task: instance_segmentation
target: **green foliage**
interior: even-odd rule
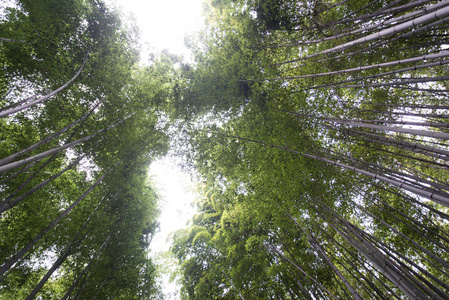
[[[146,251],[158,226],[158,197],[147,177],[147,167],[153,159],[168,152],[169,138],[160,128],[180,128],[181,155],[203,183],[199,188],[202,192],[191,227],[175,232],[171,251],[179,263],[182,299],[246,299],[447,298],[449,247],[448,218],[449,194],[448,180],[447,95],[447,29],[436,14],[430,13],[422,23],[413,23],[433,5],[387,1],[310,2],[250,0],[210,1],[204,6],[208,16],[206,29],[188,41],[197,61],[189,65],[167,51],[155,57],[147,67],[138,67],[138,30],[112,8],[98,0],[26,0],[7,10],[0,24],[0,108],[4,113],[58,89],[73,78],[69,85],[41,103],[7,115],[0,120],[0,190],[1,200],[0,241],[1,299],[26,299],[50,269],[48,265],[62,260],[56,271],[38,292],[38,298],[61,299],[66,294],[78,299],[161,299],[157,267]]]
[[[196,54],[196,66],[184,68],[181,77],[186,85],[180,91],[179,101],[189,100],[179,117],[187,120],[191,153],[189,158],[204,185],[204,198],[190,228],[181,231],[175,236],[172,251],[177,254],[181,265],[183,290],[185,299],[328,299],[412,297],[408,290],[414,290],[419,297],[448,297],[447,279],[441,275],[447,272],[448,202],[441,204],[423,191],[448,197],[447,138],[421,137],[447,131],[447,118],[440,118],[449,109],[445,104],[447,78],[437,78],[447,62],[438,57],[429,64],[421,56],[445,52],[447,28],[436,23],[431,28],[415,24],[401,31],[387,31],[398,23],[416,18],[409,14],[429,6],[410,7],[394,2],[349,1],[345,2],[243,1],[211,1],[208,7],[208,28],[189,44]],[[401,286],[394,278],[400,278],[408,287]],[[406,131],[413,127],[427,132]],[[385,264],[396,270],[385,271]]]
[[[38,297],[49,299],[61,299],[69,290],[71,298],[90,299],[96,298],[143,299],[157,299],[160,294],[155,263],[147,255],[149,244],[158,227],[158,197],[151,182],[147,180],[147,166],[157,157],[166,153],[168,148],[168,137],[156,128],[159,111],[166,99],[172,97],[169,70],[173,70],[173,63],[161,55],[152,66],[138,68],[138,38],[134,25],[127,23],[119,13],[101,1],[18,1],[16,8],[7,8],[5,17],[0,24],[0,47],[2,110],[21,105],[20,101],[34,94],[47,94],[58,88],[75,75],[86,57],[86,65],[70,85],[44,102],[0,119],[0,158],[14,155],[12,161],[20,161],[84,138],[90,137],[64,151],[58,152],[35,162],[0,174],[3,213],[0,222],[0,263],[2,267],[33,240],[33,245],[1,278],[0,299],[25,299],[48,271],[49,267],[59,258],[63,259],[56,276],[52,276],[38,293]],[[78,199],[83,199],[73,207],[69,207]],[[53,134],[66,127],[70,126],[58,134]],[[68,214],[61,218],[65,209]]]

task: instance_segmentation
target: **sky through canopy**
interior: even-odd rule
[[[165,49],[174,54],[183,55],[184,59],[189,59],[189,51],[184,45],[185,37],[199,29],[204,21],[201,16],[202,0],[116,0],[111,2],[118,6],[125,15],[131,14],[140,30],[142,48],[141,59],[142,63],[146,62],[150,53],[159,52]],[[181,171],[171,159],[165,158],[152,163],[150,170],[150,175],[157,187],[162,197],[161,202],[160,230],[154,238],[151,244],[151,255],[161,257],[161,253],[170,249],[168,240],[170,233],[184,227],[195,211],[192,206],[195,196],[193,192],[193,184],[188,176]],[[162,279],[163,291],[167,299],[179,299],[176,283],[169,283],[168,272]],[[165,259],[163,268],[170,272],[167,259]]]

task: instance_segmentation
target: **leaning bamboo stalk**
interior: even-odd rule
[[[383,273],[376,272],[376,274],[371,270],[365,262],[359,262],[358,260],[360,259],[358,255],[356,255],[346,247],[339,242],[331,235],[320,227],[319,228],[321,231],[326,237],[326,238],[330,240],[340,248],[342,249],[353,258],[354,258],[358,261],[359,265],[363,267],[367,272],[379,282],[381,286],[387,290],[390,294],[390,296],[394,296],[396,299],[400,299],[398,295],[387,285],[385,283],[382,279],[376,275]],[[349,259],[345,257],[347,256],[344,252],[340,252],[343,253],[339,257],[345,260],[352,268],[352,270],[356,270],[360,274],[359,267],[355,266],[354,263]],[[376,286],[368,280],[366,280],[369,285],[374,289],[378,290]],[[383,296],[383,292],[379,291],[379,295]],[[368,265],[372,268],[374,266]],[[323,215],[320,216],[323,217]]]
[[[413,2],[405,4],[405,5],[383,10],[370,14],[366,14],[362,16],[351,18],[344,18],[340,20],[328,23],[330,27],[342,23],[346,23],[354,21],[358,21],[369,20],[375,17],[394,13],[399,12],[411,7],[416,6],[422,5],[432,1],[426,0],[423,1],[420,0]],[[426,8],[413,12],[409,14],[408,18],[425,13],[429,13],[436,10],[440,8],[448,5],[448,3],[443,1],[443,2],[431,5]]]
[[[370,294],[375,298],[379,298],[384,300],[388,300],[384,295],[384,293],[370,280],[361,272],[358,269],[355,265],[343,256],[342,257],[338,257],[335,254],[329,253],[330,258],[336,260],[340,259],[347,263],[350,266],[347,266],[344,264],[340,262],[340,264],[346,271],[347,272],[351,274],[355,280],[359,282],[364,288],[366,292]],[[356,272],[358,276],[357,278],[355,274],[352,274],[352,272]],[[362,277],[363,281],[359,279]],[[365,285],[367,284],[368,286]]]
[[[263,145],[269,147],[278,149],[289,152],[333,165],[341,167],[355,172],[387,183],[397,187],[408,191],[429,199],[435,202],[444,206],[449,207],[449,198],[443,195],[441,195],[436,191],[429,192],[408,184],[402,181],[398,180],[391,179],[381,175],[377,174],[341,163],[327,159],[327,158],[302,152],[301,152],[284,147],[268,144],[264,142],[246,138],[236,136],[232,136],[226,135],[227,136],[233,138],[250,142]]]
[[[371,235],[367,236],[363,236],[371,243],[376,246],[384,252],[389,254],[391,260],[403,274],[405,274],[410,280],[417,287],[431,297],[431,299],[435,299],[442,300],[447,299],[449,295],[440,290],[440,289],[423,277],[411,267],[406,264],[400,259],[403,259],[414,267],[419,268],[419,266],[414,262],[407,258],[396,250],[375,238]]]
[[[37,294],[48,280],[53,273],[60,267],[71,253],[76,245],[75,244],[71,244],[71,245],[67,247],[63,253],[56,261],[40,281],[29,295],[27,296],[25,300],[33,300]],[[112,233],[111,233],[102,244],[97,252],[98,253],[100,253],[110,240]]]
[[[404,59],[388,62],[365,66],[335,71],[295,76],[290,76],[273,78],[258,80],[245,80],[248,81],[277,80],[286,80],[306,78],[316,78],[326,76],[345,74],[349,73],[381,68],[395,66],[403,64],[407,64],[434,59],[444,58],[449,56],[449,51],[445,51],[440,53]],[[402,69],[398,70],[394,70],[387,72],[359,78],[355,78],[350,81],[355,81],[359,80],[368,79],[400,73],[419,69],[428,68],[436,66],[444,65],[449,63],[448,61],[442,60],[442,61],[425,64]],[[351,82],[349,81],[342,81],[342,83]]]
[[[366,240],[360,233],[362,230],[355,226],[351,223],[337,216],[336,220],[341,223],[347,232],[343,232],[343,230],[337,229],[333,223],[329,223],[336,231],[358,250],[364,256],[379,269],[382,273],[408,296],[412,299],[426,299],[425,295],[423,295],[411,281],[407,274],[403,274],[393,262],[382,254],[379,249]],[[350,233],[358,239],[356,240],[347,233]]]
[[[298,270],[313,281],[316,284],[330,296],[335,299],[337,299],[330,291],[323,286],[315,279],[306,272],[290,259],[283,254],[274,247],[269,243],[267,242],[266,244],[270,249],[276,253],[283,259],[287,261],[292,265]]]
[[[315,117],[315,118],[324,120],[329,122],[333,122],[346,125],[373,129],[394,132],[405,133],[409,134],[414,135],[424,136],[434,138],[449,140],[449,133],[423,130],[406,128],[395,126],[390,126],[371,124],[364,123],[359,120],[345,119],[332,118],[324,117]],[[294,112],[283,111],[288,113],[301,116],[302,115]]]
[[[365,139],[372,142],[380,143],[386,145],[395,146],[417,153],[419,153],[439,159],[441,159],[449,161],[449,151],[442,149],[417,143],[410,142],[401,140],[397,140],[392,138],[372,133],[364,132],[354,129],[349,129],[350,131],[360,135]]]
[[[345,60],[349,58],[358,54],[369,53],[369,50],[372,50],[388,44],[399,39],[402,39],[410,35],[415,35],[422,31],[426,31],[422,28],[429,28],[434,27],[430,24],[419,28],[409,33],[399,35],[386,41],[382,41],[376,42],[372,45],[352,52],[346,52],[342,54],[330,56],[326,56],[322,58],[318,58],[310,61],[305,61],[300,64],[296,64],[292,67],[281,72],[285,73],[302,67],[312,67],[316,64],[321,63],[328,61],[333,61],[342,58]],[[441,40],[424,43],[415,43],[410,46],[397,49],[398,51],[406,53],[410,49],[426,47],[437,45],[440,46],[444,44],[447,44],[448,40],[440,39]],[[449,17],[442,20],[436,22],[439,24],[444,23],[449,23]],[[429,55],[436,52],[440,52],[440,50],[433,50],[429,51]],[[288,62],[297,62],[303,59],[296,59]],[[273,66],[282,65],[282,62],[278,64],[273,64]]]
[[[24,103],[26,103],[33,100],[37,97],[42,96],[42,93],[39,93],[28,97],[24,99],[14,103],[2,108],[0,111],[3,111],[9,109],[13,107],[18,106]]]
[[[309,242],[317,251],[331,268],[344,284],[346,287],[350,292],[354,299],[360,300],[362,299],[349,282],[335,265],[326,253],[325,251],[311,233],[309,233],[308,236]],[[294,222],[296,226],[301,232],[302,235],[304,233],[298,225],[297,221],[288,213],[287,212],[287,216]]]
[[[352,275],[356,280],[363,284],[363,283],[356,275],[352,274],[353,271],[357,272],[357,273],[369,286],[368,292],[370,292],[375,298],[379,297],[384,300],[388,300],[384,295],[384,294],[372,281],[367,278],[351,260],[347,258],[345,254],[340,254],[338,259],[341,259],[347,263],[349,267],[345,266],[344,264],[340,263],[346,271]],[[376,276],[371,271],[365,264],[361,264],[367,272],[379,282],[380,282],[383,287],[387,289],[396,299],[400,299],[390,288],[385,285],[385,283]],[[327,239],[328,237],[335,244],[346,251],[350,255],[354,258],[353,253],[339,243],[331,236],[327,235]],[[335,259],[337,259],[336,255],[337,251],[334,251],[334,255],[330,254]],[[375,295],[373,291],[377,292]],[[377,297],[376,296],[377,293]]]
[[[334,264],[325,251],[318,242],[313,236],[313,235],[309,234],[309,241],[313,247],[317,250],[327,263],[342,281],[346,287],[350,292],[354,299],[358,300],[362,300],[362,299],[352,286],[340,271]]]
[[[420,10],[404,15],[389,20],[385,20],[379,23],[363,28],[337,34],[332,36],[319,39],[304,41],[296,43],[289,44],[268,46],[268,48],[289,47],[307,45],[313,44],[336,39],[347,36],[353,36],[360,33],[365,33],[393,23],[397,23],[406,20],[424,13],[427,13],[446,5],[448,5],[444,3],[439,3]],[[277,65],[284,64],[294,62],[299,60],[293,60],[280,63]],[[345,17],[345,23],[349,22]]]
[[[50,150],[41,153],[25,159],[15,162],[7,164],[3,166],[0,166],[0,173],[3,173],[16,168],[30,163],[39,161],[49,156],[57,153],[61,151],[69,148],[73,146],[77,145],[94,137],[97,134],[92,134],[87,136],[73,142],[68,143],[60,147],[54,148]]]
[[[68,298],[71,294],[76,286],[79,282],[86,272],[88,272],[91,266],[93,261],[95,261],[93,268],[95,268],[98,263],[98,258],[102,251],[102,247],[99,247],[101,248],[97,251],[95,256],[91,260],[89,263],[81,272],[76,278],[70,287],[65,294],[61,299],[64,300]],[[118,196],[122,191],[124,189],[121,189],[115,193],[110,200],[108,200],[109,204],[105,207],[103,212],[104,212],[109,208],[112,203]],[[105,199],[105,197],[104,197],[97,206],[94,211],[89,218],[88,218],[83,226],[85,228],[90,220],[91,219],[102,204]],[[89,276],[91,275],[90,273]]]
[[[348,53],[341,54],[330,57],[320,59],[312,61],[315,63],[342,58],[347,58],[351,56],[365,52],[388,44],[398,40],[404,39],[417,34],[421,32],[425,32],[430,29],[434,27],[438,26],[442,24],[449,23],[449,16],[440,20],[434,22],[430,24],[425,25],[418,28],[414,28],[412,31],[398,35],[388,40],[376,43],[370,46],[365,47],[362,49]],[[301,59],[296,59],[288,61],[283,62],[278,64],[277,65],[295,62],[304,60],[304,58],[299,58]]]
[[[9,163],[13,161],[17,158],[36,149],[40,146],[51,141],[51,140],[72,128],[81,122],[86,119],[94,112],[95,108],[97,108],[100,103],[96,104],[96,105],[80,118],[73,122],[67,126],[59,130],[46,138],[41,140],[37,142],[25,149],[21,150],[2,159],[0,159],[0,166]]]
[[[100,247],[95,254],[94,258],[89,263],[80,273],[77,277],[76,279],[71,286],[64,295],[61,299],[62,300],[66,300],[71,294],[76,285],[82,277],[89,269],[93,261],[95,260],[96,263],[98,263],[98,258],[101,253],[109,242],[111,237],[111,233]]]
[[[45,186],[49,183],[63,174],[67,171],[72,168],[79,163],[84,156],[79,156],[76,160],[60,171],[41,183],[35,186],[30,190],[23,194],[24,195],[19,196],[12,200],[11,196],[7,197],[4,201],[0,203],[0,214],[1,214],[6,211],[13,207],[19,203],[24,199],[33,193],[39,190]]]
[[[373,172],[385,174],[384,176],[391,179],[400,180],[406,183],[421,189],[429,191],[438,190],[441,194],[449,198],[449,194],[445,191],[448,190],[448,186],[443,184],[444,185],[417,176],[412,173],[409,174],[402,172],[386,167],[375,164],[357,159],[351,156],[347,158],[338,153],[333,152],[335,153],[332,158],[354,163],[358,165],[362,168],[369,170],[369,168]]]
[[[407,116],[423,118],[449,119],[449,115],[445,113],[423,113],[403,112],[395,110],[391,111],[384,111],[372,109],[351,108],[349,108],[349,109],[362,112],[371,112],[378,113],[386,115],[396,115]]]
[[[408,272],[414,273],[414,276],[419,276],[421,280],[425,283],[442,297],[446,299],[449,295],[448,295],[443,292],[437,287],[436,287],[431,283],[423,278],[420,274],[412,269],[415,268],[427,277],[431,279],[436,283],[447,290],[449,287],[448,285],[421,266],[413,261],[409,258],[402,254],[400,252],[375,238],[371,236],[371,239],[384,251],[391,251],[395,253],[395,256],[391,256],[396,262],[400,264],[404,267],[408,269]],[[443,272],[438,266],[435,268],[445,274],[444,270]],[[402,262],[405,261],[406,263]],[[408,263],[409,265],[405,264]],[[434,295],[431,296],[435,297]]]
[[[408,172],[403,172],[401,168],[394,170],[394,169],[359,159],[354,157],[350,155],[342,155],[341,153],[330,150],[332,159],[336,159],[347,162],[354,163],[366,169],[370,169],[377,172],[377,173],[388,174],[387,177],[392,178],[397,178],[403,180],[421,188],[426,189],[432,187],[439,190],[443,193],[449,196],[445,191],[448,190],[449,186],[445,182],[442,183],[430,180],[433,178],[428,178],[426,174],[422,177],[417,176],[414,169],[409,168]],[[382,149],[378,149],[373,147],[367,147],[369,148],[379,150],[390,154],[397,155],[411,159],[415,159],[419,161],[424,161],[411,156],[404,155],[386,150]],[[423,160],[427,163],[432,163],[431,161],[427,161]]]
[[[366,248],[366,243],[361,243],[356,240],[342,230],[338,229],[334,224],[329,224],[341,236],[363,256],[376,267],[379,272],[394,284],[405,294],[412,299],[417,299],[416,294],[411,287],[408,286],[408,284],[404,285],[405,281],[398,275],[396,270],[387,264],[385,259],[380,260],[372,255],[374,254],[378,254],[378,250]]]
[[[388,150],[381,147],[374,147],[361,142],[357,139],[355,144],[360,146],[390,154],[393,157],[397,156],[402,157],[424,163],[428,167],[443,169],[449,169],[449,165],[426,159],[401,153]],[[376,143],[389,146],[397,146],[397,147],[405,150],[409,151],[411,150],[401,146],[398,146],[395,144],[382,141],[373,140],[368,138],[362,137],[363,140],[373,143]],[[432,181],[434,186],[441,190],[442,189],[447,190],[447,186],[446,183],[441,184],[435,181]],[[428,153],[420,151],[419,153],[432,157],[439,158],[431,153]],[[425,178],[429,176],[426,174],[422,173]],[[417,171],[414,168],[413,171]]]
[[[303,59],[307,59],[326,54],[339,52],[351,47],[353,47],[361,44],[379,39],[397,33],[416,27],[416,26],[431,22],[436,19],[445,17],[449,15],[449,7],[444,7],[435,11],[414,19],[392,27],[356,40],[328,49],[324,50],[320,52],[303,57]],[[449,1],[443,1],[448,5]]]
[[[400,253],[395,249],[387,245],[376,238],[374,236],[363,233],[364,237],[368,240],[374,245],[386,253],[390,253],[389,257],[396,262],[398,269],[405,274],[414,282],[416,286],[427,293],[433,299],[437,299],[441,300],[448,299],[449,295],[440,290],[440,289],[423,277],[409,266],[400,259],[402,259],[411,265],[419,270],[425,270],[414,262]],[[421,281],[417,279],[420,277]],[[425,286],[423,282],[427,284]]]
[[[422,274],[417,271],[408,265],[404,263],[398,258],[395,257],[394,259],[401,264],[403,269],[404,269],[410,273],[415,277],[416,282],[421,283],[421,282],[425,284],[421,284],[423,287],[432,298],[433,299],[443,299],[441,300],[448,299],[449,295],[443,291],[427,278],[428,277],[438,283],[437,281],[443,282],[438,279],[438,278],[434,276],[418,265],[414,267],[424,274]],[[398,255],[405,260],[412,263],[410,260],[399,253]]]
[[[304,117],[310,120],[309,118],[322,120],[327,121],[333,121],[337,122],[341,121],[348,122],[353,122],[374,123],[395,124],[404,125],[419,126],[426,127],[445,128],[449,128],[449,123],[438,122],[415,122],[400,120],[401,121],[395,120],[380,120],[358,119],[337,118],[331,117],[316,116],[297,113],[281,109],[275,109],[283,112],[295,115],[299,117]]]
[[[23,168],[21,170],[11,174],[7,177],[1,180],[0,183],[1,184],[7,183],[9,181],[13,179],[19,175],[25,173],[29,169],[35,165],[35,163],[30,163],[32,164],[29,164]]]
[[[449,76],[439,76],[437,77],[411,78],[403,79],[393,82],[380,83],[366,84],[340,85],[333,84],[326,84],[318,86],[314,86],[303,89],[299,91],[293,91],[292,93],[323,88],[356,88],[379,87],[383,87],[396,86],[412,84],[417,83],[423,83],[432,82],[445,81],[449,80]],[[446,90],[442,92],[447,92]]]
[[[101,133],[107,131],[123,122],[134,114],[131,114],[122,120],[105,128],[98,131],[97,132],[72,142],[66,144],[62,146],[54,148],[28,158],[15,162],[0,166],[0,174],[24,165],[34,162],[39,161],[49,156],[77,145],[81,143],[91,139]]]
[[[60,152],[55,152],[57,153],[52,154],[44,163],[39,165],[38,169],[33,172],[27,179],[25,179],[17,189],[13,191],[7,199],[11,199],[20,193],[41,171],[46,168],[47,165],[51,163]],[[70,141],[76,132],[77,130],[66,140]],[[98,145],[102,140],[103,139],[98,139],[100,140],[97,140],[94,147]],[[35,162],[34,162],[29,165],[35,164]]]
[[[88,195],[95,189],[111,171],[121,163],[121,159],[118,163],[106,172],[86,191],[76,200],[67,208],[59,215],[45,228],[38,234],[26,245],[14,255],[0,267],[0,277],[7,271],[15,264],[30,250],[41,240],[44,235],[52,229],[66,216]]]
[[[351,101],[339,100],[338,103],[340,104],[354,106],[352,105],[369,104],[375,106],[384,106],[389,107],[400,108],[404,109],[405,108],[418,109],[420,108],[437,110],[438,109],[442,109],[446,110],[449,109],[449,106],[445,105],[441,105],[421,104],[398,103],[400,104],[391,103],[369,102],[359,101]]]
[[[403,133],[428,137],[440,139],[449,140],[449,133],[423,130],[405,128],[396,126],[389,126],[381,125],[369,124],[358,122],[337,121],[338,123],[347,125],[352,126],[368,128],[373,129],[386,131]]]
[[[368,211],[360,205],[356,203],[353,200],[353,204],[365,213],[377,220],[393,232],[406,240],[413,245],[413,246],[421,251],[446,268],[449,269],[449,264],[434,253],[428,250],[400,231],[387,223],[381,218],[379,216]],[[436,268],[439,269],[439,267],[437,266],[430,260],[421,254],[418,254],[426,260]],[[444,287],[449,289],[449,285]],[[444,273],[446,273],[442,270],[439,270]],[[435,241],[431,240],[430,241],[434,243],[434,242]]]
[[[403,194],[400,193],[396,190],[382,186],[374,182],[373,185],[380,189],[409,201],[425,209],[430,211],[436,215],[437,215],[442,219],[449,221],[449,215],[415,199],[415,198],[411,197],[406,194],[402,193]],[[411,220],[411,222],[416,222],[416,221],[396,210],[390,206],[386,204],[381,200],[380,201],[388,207],[389,207],[394,211],[398,212],[401,215],[406,219]],[[430,231],[431,233],[441,237],[443,238],[443,240],[447,241],[447,239],[438,234],[431,230]],[[403,223],[407,226],[408,226],[407,223]],[[440,245],[440,247],[444,248],[445,247]]]
[[[444,251],[449,252],[449,249],[441,241],[449,243],[448,236],[443,229],[441,232],[444,236],[437,232],[423,225],[423,223],[418,221],[397,209],[393,207],[387,202],[376,195],[373,195],[374,199],[379,202],[375,205],[383,205],[385,209],[391,212],[390,216],[407,227],[412,231],[416,232],[416,234],[421,235],[426,234],[426,239]],[[385,191],[405,199],[438,215],[444,219],[449,220],[449,216],[431,207],[426,205],[407,195],[398,193],[397,191],[388,189],[387,188],[376,183],[373,184],[378,188]],[[434,224],[433,219],[429,219],[429,217],[423,214],[420,209],[416,208],[416,211],[422,215],[420,216],[427,219],[427,221],[430,221],[432,225],[438,228],[440,225]],[[405,219],[402,219],[395,215],[393,212],[399,215]],[[435,237],[435,238],[430,237],[428,233]],[[425,231],[418,229],[419,228],[425,229]]]
[[[87,61],[89,53],[88,53],[85,58],[81,66],[77,72],[70,80],[65,83],[60,87],[48,94],[33,101],[23,105],[3,111],[0,112],[0,118],[5,117],[23,110],[38,104],[52,97],[64,89],[72,83],[79,75],[83,69]]]
[[[113,273],[111,272],[105,279],[99,287],[96,292],[93,298],[91,299],[93,300],[97,299],[98,294],[101,292],[105,285],[106,286],[109,282],[109,281],[111,278]],[[87,284],[87,282],[86,282],[81,289],[81,290],[78,295],[77,294],[76,300],[79,300],[80,299],[83,292]]]
[[[85,268],[84,266],[84,268],[76,278],[70,287],[61,299],[61,300],[65,300],[69,298],[71,295],[76,286],[77,286],[83,277],[87,272],[88,276],[90,275],[90,268],[91,268],[95,269],[99,261],[97,258],[95,261],[95,263],[92,267],[92,261],[89,262]]]
[[[373,18],[379,18],[386,19],[386,15],[390,15],[398,13],[412,7],[422,5],[426,3],[431,2],[430,0],[419,0],[401,6],[390,8],[381,9],[371,13],[365,14],[360,16],[352,17],[346,16],[340,19],[321,25],[327,28],[340,24],[349,24],[352,22],[358,22],[356,23],[364,22],[373,21]],[[409,13],[402,18],[401,17],[387,20],[384,22],[392,23],[396,23],[402,20],[406,20],[420,15],[434,11],[443,6],[443,7],[447,5],[446,3],[436,3],[438,4],[431,5],[423,9],[415,11],[416,12]],[[354,24],[348,27],[348,31],[354,28]],[[369,4],[356,11],[357,12],[369,6]]]
[[[406,220],[408,220],[411,222],[406,222],[397,216],[393,214],[390,215],[396,220],[404,224],[405,227],[419,235],[422,235],[424,231],[417,228],[418,227],[424,228],[428,232],[433,234],[436,238],[432,238],[427,235],[426,239],[445,252],[449,251],[448,247],[447,247],[440,241],[438,239],[441,239],[447,242],[447,238],[446,238],[432,230],[431,230],[415,220],[409,217],[405,214],[394,208],[390,205],[384,201],[379,200],[385,207],[392,212],[394,212],[401,216]],[[442,263],[442,265],[449,269],[448,267],[448,263]],[[415,224],[416,226],[412,225]],[[448,274],[445,275],[449,276]]]

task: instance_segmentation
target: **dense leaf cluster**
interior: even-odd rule
[[[447,45],[446,2],[380,1],[346,1],[338,2],[238,0],[234,1],[210,1],[209,26],[193,48],[197,54],[197,66],[184,76],[189,83],[183,95],[187,111],[197,110],[196,116],[184,125],[190,133],[191,161],[203,182],[198,214],[192,219],[192,226],[175,234],[172,251],[181,264],[182,299],[371,299],[445,299],[449,297],[448,216],[449,199],[448,166]],[[194,90],[203,92],[191,100]]]
[[[158,118],[157,111],[171,93],[169,80],[172,64],[168,57],[157,58],[149,67],[138,67],[138,37],[134,25],[101,1],[55,0],[17,1],[15,6],[5,8],[0,25],[0,91],[1,97],[0,142],[0,192],[1,196],[0,243],[0,299],[32,299],[36,296],[47,299],[158,299],[160,295],[155,264],[148,254],[148,247],[158,227],[158,196],[147,176],[148,165],[157,157],[166,153],[169,139],[157,126]]]
[[[5,10],[0,23],[0,290],[1,299],[32,299],[36,297],[55,299],[158,299],[162,297],[156,280],[157,268],[146,252],[158,225],[157,194],[147,178],[146,167],[156,157],[167,153],[171,133],[175,151],[186,159],[185,168],[197,174],[201,180],[197,214],[189,227],[174,233],[172,252],[179,262],[182,299],[448,299],[449,283],[448,87],[448,1],[318,1],[214,0],[204,4],[208,27],[188,41],[197,61],[188,65],[164,52],[147,66],[138,68],[138,38],[135,28],[116,11],[97,0],[22,0]]]

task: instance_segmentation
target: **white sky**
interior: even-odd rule
[[[167,251],[169,246],[166,242],[166,239],[170,233],[182,228],[185,228],[187,223],[194,214],[195,209],[192,205],[196,196],[194,192],[195,184],[191,180],[190,176],[182,172],[175,162],[171,161],[170,158],[166,157],[153,162],[150,167],[150,175],[152,182],[156,184],[157,190],[162,199],[160,205],[162,209],[160,219],[161,226],[159,234],[154,237],[151,247],[154,251]]]
[[[162,198],[160,202],[161,210],[161,214],[159,218],[160,226],[160,230],[153,239],[150,246],[150,255],[156,258],[159,264],[163,267],[162,282],[163,291],[165,295],[164,299],[179,299],[179,287],[174,283],[169,283],[169,278],[174,269],[173,261],[162,254],[170,249],[170,234],[179,229],[186,227],[188,222],[196,211],[192,204],[196,198],[194,191],[194,184],[188,175],[182,172],[170,158],[166,157],[152,163],[150,169],[150,176],[153,183],[155,183],[157,190]]]
[[[152,49],[158,52],[167,49],[172,53],[177,54],[188,54],[188,50],[184,47],[184,38],[186,34],[189,34],[199,29],[204,22],[201,16],[202,4],[202,0],[109,0],[109,2],[116,3],[126,15],[131,13],[135,18],[141,32],[142,44],[145,50],[147,42]],[[141,59],[145,62],[148,52],[144,51]]]

